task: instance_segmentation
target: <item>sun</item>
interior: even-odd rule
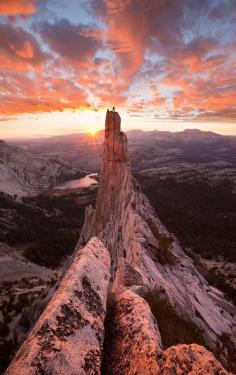
[[[93,141],[94,140],[96,139],[97,131],[96,129],[90,129],[89,132],[90,137]]]
[[[90,137],[93,141],[95,141],[97,136],[97,129],[93,128],[91,128],[88,133]]]
[[[89,134],[90,132],[90,135],[94,137],[95,135],[96,137],[97,130],[95,129],[90,129]]]

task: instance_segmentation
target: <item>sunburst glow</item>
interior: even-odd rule
[[[94,138],[96,137],[97,130],[92,128],[89,130],[89,132],[90,136]]]

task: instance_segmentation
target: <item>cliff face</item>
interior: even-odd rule
[[[149,202],[132,176],[127,156],[127,139],[120,129],[120,118],[118,113],[107,111],[104,147],[104,156],[99,190],[95,210],[91,206],[87,209],[84,226],[73,259],[68,265],[61,283],[27,339],[16,355],[6,374],[67,374],[142,375],[171,374],[229,374],[204,346],[213,351],[222,362],[232,368],[235,366],[232,355],[234,346],[233,340],[235,329],[235,310],[232,304],[226,301],[220,291],[210,286],[194,266],[193,262],[184,252],[175,237],[169,233],[159,220]]]
[[[124,191],[128,176],[127,165],[127,136],[120,130],[121,122],[119,114],[112,111],[111,112],[107,111],[105,126],[105,136],[104,149],[103,164],[101,174],[101,186],[98,193],[96,208],[94,215],[94,220],[92,229],[93,233],[99,233],[105,229],[112,216],[121,220],[122,218],[122,207],[118,205],[122,198],[126,198],[119,195]]]
[[[127,156],[127,140],[125,136],[120,130],[120,118],[118,113],[107,111],[103,162],[100,185],[95,210],[89,207],[87,211],[84,226],[78,246],[87,242],[92,235],[98,236],[108,249],[112,260],[112,276],[114,281],[113,288],[122,285],[130,286],[139,285],[139,289],[146,290],[153,292],[160,289],[164,291],[166,301],[175,308],[177,314],[193,324],[202,335],[207,346],[212,350],[219,353],[222,360],[227,363],[230,350],[226,346],[226,341],[229,347],[234,344],[235,322],[234,324],[235,309],[231,303],[225,300],[223,293],[212,287],[208,283],[195,267],[191,258],[187,256],[174,236],[170,234],[157,217],[148,200],[140,190],[139,186],[132,176]]]
[[[133,190],[133,186],[131,173],[127,158],[128,154],[127,147],[127,136],[120,130],[121,122],[120,116],[117,112],[107,111],[105,125],[105,135],[104,146],[103,163],[101,172],[100,185],[97,198],[95,211],[89,206],[86,212],[85,221],[79,242],[79,246],[86,243],[91,236],[98,235],[109,248],[112,260],[113,270],[119,256],[125,256],[125,249],[121,240],[122,236],[123,225],[125,218],[127,208],[130,203],[131,194]]]

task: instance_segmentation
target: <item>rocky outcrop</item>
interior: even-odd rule
[[[117,112],[107,111],[106,120],[103,163],[102,167],[99,192],[98,193],[96,205],[96,209],[94,213],[92,225],[90,225],[92,232],[98,234],[102,231],[104,231],[108,224],[112,214],[117,223],[122,219],[123,205],[118,206],[118,202],[121,203],[123,199],[126,199],[126,205],[130,197],[126,195],[126,190],[125,188],[127,181],[131,176],[127,168],[127,138],[125,134],[120,131],[121,121],[120,117]],[[124,256],[122,250],[116,249],[116,251],[120,256]],[[111,255],[113,259],[116,255],[112,253]],[[91,237],[91,233],[89,233],[87,237]],[[120,195],[124,192],[124,196]]]
[[[15,351],[24,340],[26,338],[29,327],[33,320],[31,308],[35,303],[48,293],[48,291],[58,278],[59,273],[33,263],[29,261],[18,251],[4,243],[0,243],[0,330],[0,373],[2,368],[6,368]]]
[[[16,354],[10,366],[6,371],[6,375],[21,374],[27,375],[38,374],[58,374],[62,375],[79,374],[100,374],[100,370],[103,340],[104,334],[104,321],[106,310],[107,290],[110,278],[110,257],[108,251],[97,238],[92,238],[86,246],[74,255],[73,259],[66,272],[58,288],[27,339]]]
[[[161,340],[159,331],[157,325],[148,305],[140,296],[125,288],[121,288],[116,290],[110,297],[109,312],[109,319],[106,326],[107,334],[105,344],[105,348],[103,368],[104,375],[125,375],[146,374],[144,375],[158,374],[158,366],[156,358],[161,350]]]
[[[191,258],[187,256],[174,236],[170,234],[157,217],[147,198],[140,190],[139,186],[132,176],[127,157],[126,138],[120,131],[120,118],[118,114],[108,111],[106,118],[106,135],[104,145],[104,156],[99,190],[95,210],[91,207],[87,209],[85,222],[78,245],[81,246],[88,241],[91,236],[98,236],[110,252],[112,263],[112,280],[127,280],[128,278],[120,268],[118,258],[125,258],[127,264],[140,275],[146,286],[150,289],[162,288],[165,292],[169,302],[175,308],[176,312],[187,321],[191,321],[203,334],[206,346],[219,355],[224,364],[231,363],[233,367],[233,361],[229,359],[230,347],[234,347],[235,321],[236,310],[231,303],[225,300],[223,293],[211,286],[197,270]],[[118,157],[114,154],[118,152]]]
[[[131,265],[125,258],[119,257],[117,261],[117,267],[115,275],[115,279],[113,283],[113,288],[114,290],[120,286],[133,287],[131,286],[140,287],[144,287],[148,284],[148,280],[146,279],[144,274],[141,274],[140,269],[137,268],[139,267],[131,266]]]
[[[109,304],[108,317],[106,325],[106,331],[105,348],[103,364],[103,375],[134,375],[138,374],[147,375],[158,375],[180,374],[205,375],[210,374],[227,375],[228,373],[219,362],[215,359],[214,355],[203,347],[195,344],[187,345],[184,344],[171,347],[162,351],[162,343],[160,333],[158,327],[147,302],[135,293],[128,289],[122,288],[118,288],[109,296]]]
[[[203,347],[195,344],[187,345],[182,345],[172,346],[158,355],[158,373],[165,375],[173,374],[204,375],[210,374],[225,375],[229,374],[223,367],[215,358],[214,355]]]

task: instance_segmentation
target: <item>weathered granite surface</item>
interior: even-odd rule
[[[230,374],[223,367],[215,358],[214,355],[203,347],[195,344],[187,345],[183,344],[179,344],[179,345],[171,347],[159,354],[158,359],[158,364],[159,368],[158,373],[164,375],[174,374],[203,375],[211,374],[212,375],[225,375]]]
[[[25,342],[17,352],[5,374],[7,375],[20,374],[24,375],[43,374],[63,375],[82,374],[100,374],[100,370],[104,332],[104,321],[106,310],[107,289],[110,277],[110,257],[108,251],[97,238],[92,238],[86,246],[76,253],[59,286],[54,295]]]
[[[194,344],[189,345],[181,344],[162,350],[162,344],[159,330],[148,304],[143,298],[134,293],[131,290],[124,288],[117,288],[110,296],[109,318],[106,328],[108,332],[106,335],[103,368],[103,375],[164,375],[177,374],[182,375],[186,374],[197,375],[225,375],[229,374],[215,358],[213,354],[201,346]]]
[[[111,349],[109,355],[105,354],[104,368],[103,371],[104,375],[139,374],[158,374],[158,368],[157,357],[159,352],[161,352],[161,337],[155,320],[147,302],[142,298],[128,289],[120,288],[115,291],[110,297],[110,312],[109,310],[110,320],[107,326],[108,334],[107,332],[106,350]]]

